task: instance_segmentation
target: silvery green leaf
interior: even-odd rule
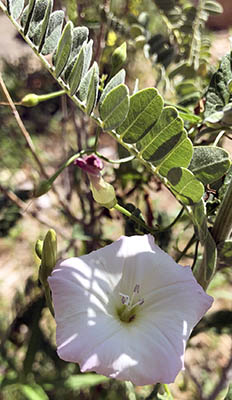
[[[230,166],[230,160],[229,153],[225,150],[221,148],[214,146],[198,146],[194,148],[193,157],[189,166],[189,168],[200,181],[205,185],[212,183],[216,181],[220,178],[226,173]]]
[[[64,29],[61,37],[59,41],[56,54],[54,58],[55,72],[56,76],[59,77],[63,71],[67,63],[70,54],[72,43],[72,37],[73,25],[71,21],[69,21],[66,25]]]
[[[84,61],[84,52],[83,48],[82,48],[78,55],[76,59],[73,67],[69,76],[69,81],[70,91],[71,95],[74,95],[78,89],[82,76]]]
[[[36,0],[29,0],[29,2],[27,6],[24,10],[21,20],[21,24],[24,28],[24,34],[27,35],[29,28],[29,26],[32,16],[35,5]]]
[[[84,43],[87,42],[89,31],[87,27],[77,27],[73,29],[73,37],[72,46],[68,62],[64,72],[64,80],[67,81],[74,65],[81,49]]]
[[[8,12],[15,20],[19,18],[23,10],[24,4],[24,0],[7,0],[7,8]]]
[[[85,76],[88,71],[92,58],[93,49],[92,51],[93,45],[93,40],[91,39],[87,44],[83,46],[84,52],[84,57],[83,72],[83,76]]]
[[[102,120],[102,128],[105,130],[110,130],[115,129],[122,124],[127,116],[129,108],[129,91],[126,85],[122,84],[114,88],[105,96],[104,100],[99,107],[99,113]]]
[[[32,15],[30,20],[28,34],[29,37],[35,45],[38,45],[39,43],[42,26],[42,22],[45,16],[48,5],[48,0],[37,0],[33,9]]]
[[[95,61],[93,65],[88,72],[82,80],[79,87],[78,96],[80,100],[84,102],[86,106],[86,111],[88,115],[90,115],[96,103],[99,81],[99,72],[98,65]]]
[[[42,22],[41,29],[39,44],[39,48],[38,50],[40,53],[44,44],[47,30],[49,22],[49,20],[53,6],[53,0],[48,0],[48,4],[46,10],[44,18]]]
[[[54,11],[50,16],[48,27],[46,33],[44,44],[41,51],[42,55],[47,55],[52,53],[55,49],[56,48],[61,35],[64,18],[64,12],[62,11]]]

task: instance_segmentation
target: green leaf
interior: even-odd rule
[[[125,82],[125,77],[126,73],[124,69],[122,69],[107,83],[103,91],[99,101],[99,108],[100,108],[107,94],[113,89],[121,84]]]
[[[225,398],[223,399],[226,400],[232,400],[232,382],[229,386],[228,391]]]
[[[21,393],[25,396],[25,399],[32,400],[49,400],[48,396],[47,395],[41,386],[34,384],[32,386],[24,384],[20,384],[19,388],[20,388]]]
[[[64,12],[62,11],[54,11],[51,15],[49,21],[48,27],[46,33],[44,44],[41,51],[42,55],[47,55],[52,53],[56,48],[61,35],[64,18]]]
[[[106,377],[101,375],[93,374],[82,374],[78,375],[75,375],[68,377],[64,383],[64,386],[69,389],[76,390],[81,389],[85,387],[88,387],[100,384],[109,380],[110,379]]]
[[[149,132],[138,141],[136,146],[145,160],[153,162],[154,165],[158,165],[160,160],[164,158],[172,148],[176,146],[183,136],[183,126],[183,122],[179,116],[177,110],[173,107],[165,107],[162,112],[159,118],[153,127],[149,131]],[[190,154],[189,163],[192,156]],[[185,133],[184,137],[186,137]]]
[[[208,12],[210,15],[214,15],[221,14],[223,11],[223,7],[216,1],[210,0],[208,0],[204,2],[204,8],[203,6],[204,11]]]
[[[147,133],[152,127],[159,117],[163,107],[163,100],[156,89],[152,88],[148,88],[140,91],[133,95],[130,99],[130,106],[129,111],[127,117],[117,130],[117,132],[122,140],[126,143],[135,143]]]
[[[38,50],[40,53],[44,44],[47,30],[49,22],[49,20],[53,6],[53,0],[48,0],[48,2],[44,18],[41,25],[40,33],[40,37],[39,44],[38,43],[39,48]]]
[[[230,166],[230,162],[229,153],[225,150],[221,148],[212,146],[199,146],[194,148],[194,152],[193,157],[189,166],[189,168],[196,177],[205,185],[216,181],[220,178],[226,173]]]
[[[7,0],[7,8],[9,13],[15,20],[19,18],[23,10],[24,4],[24,0]]]
[[[42,22],[45,16],[47,8],[48,8],[48,0],[37,0],[33,9],[33,12],[30,21],[28,33],[29,38],[30,38],[35,45],[38,45],[39,43],[42,25]]]
[[[24,28],[24,35],[27,35],[29,28],[29,26],[32,16],[35,5],[36,0],[29,0],[29,4],[28,5],[24,10],[24,12],[21,19],[21,24]]]
[[[69,76],[69,81],[70,91],[71,95],[74,95],[78,89],[83,74],[84,58],[84,49],[82,48],[77,57],[74,64],[71,72]]]
[[[79,87],[78,96],[79,97],[81,101],[85,102],[86,106],[86,111],[88,115],[90,115],[96,103],[99,81],[99,72],[98,65],[95,61],[93,65],[88,72],[82,80]]]
[[[64,29],[61,37],[58,44],[57,51],[57,52],[54,59],[55,71],[56,76],[59,77],[63,71],[67,63],[70,54],[72,43],[72,37],[73,25],[71,21],[69,21],[66,25]]]
[[[88,71],[92,58],[93,49],[92,51],[93,45],[93,41],[92,39],[83,47],[84,51],[84,58],[83,73],[83,77],[85,76]]]
[[[209,87],[206,94],[206,98],[204,116],[206,118],[212,114],[222,110],[225,105],[229,103],[231,95],[229,90],[228,83],[232,78],[232,63],[231,52],[223,57],[218,70],[214,73],[211,79]]]
[[[129,108],[129,91],[126,85],[122,84],[114,88],[105,96],[104,100],[99,107],[99,113],[102,120],[102,128],[105,130],[111,130],[116,128],[121,125],[121,123],[126,119]]]
[[[179,141],[174,147],[170,148],[169,147],[169,152],[163,160],[159,164],[158,169],[159,173],[163,176],[167,176],[168,172],[171,168],[178,167],[183,167],[187,168],[191,159],[193,152],[193,148],[192,143],[188,137],[187,136],[185,131],[184,131]]]
[[[72,46],[70,54],[64,74],[64,77],[66,81],[67,81],[81,49],[84,43],[87,42],[89,31],[87,27],[77,27],[73,29],[73,35]]]
[[[196,203],[200,201],[204,193],[204,188],[201,182],[198,181],[190,171],[185,168],[175,167],[168,171],[167,177],[171,185],[172,190],[180,201],[185,204],[192,204]]]

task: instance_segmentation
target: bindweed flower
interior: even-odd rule
[[[94,200],[101,205],[107,208],[111,208],[115,206],[117,202],[115,193],[114,189],[112,185],[104,181],[101,175],[101,170],[103,169],[103,165],[102,160],[98,158],[95,154],[91,154],[93,155],[85,156],[82,158],[77,158],[74,163],[76,165],[86,172],[89,178],[90,182],[90,188],[92,192]]]
[[[194,326],[211,306],[213,299],[205,293],[193,276],[191,268],[178,265],[173,259],[156,245],[151,235],[122,237],[117,241],[103,248],[78,258],[72,258],[59,262],[48,279],[53,298],[57,328],[57,349],[59,357],[66,361],[79,363],[82,372],[92,371],[121,380],[130,380],[136,385],[173,382],[178,372],[184,368],[184,352],[186,343]]]

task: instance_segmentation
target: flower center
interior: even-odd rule
[[[121,293],[120,291],[119,296],[120,294],[121,298],[122,305],[117,311],[119,317],[122,322],[126,322],[128,323],[134,320],[136,316],[136,308],[144,303],[144,299],[139,299],[136,302],[136,297],[138,298],[138,296],[140,288],[138,284],[136,284],[132,293],[131,298],[129,295]]]

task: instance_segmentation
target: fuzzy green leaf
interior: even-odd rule
[[[62,11],[54,11],[50,16],[48,27],[46,33],[44,44],[41,51],[42,55],[47,55],[52,53],[55,49],[56,48],[61,35],[64,18],[64,12]]]
[[[108,82],[103,91],[99,101],[99,108],[100,108],[107,94],[113,89],[121,84],[125,82],[125,77],[126,73],[124,69],[122,69]]]
[[[149,88],[140,91],[133,95],[130,99],[130,106],[129,111],[127,117],[117,130],[117,132],[125,143],[135,143],[147,133],[152,127],[159,117],[163,107],[163,101],[157,90],[153,88]]]
[[[29,0],[28,6],[25,8],[23,14],[21,18],[21,24],[24,28],[24,34],[27,35],[29,28],[30,23],[32,16],[35,5],[36,0]]]
[[[45,17],[46,11],[48,7],[48,0],[37,0],[34,7],[29,26],[28,35],[29,37],[35,45],[38,45],[39,43],[42,25],[42,22]]]
[[[190,164],[189,168],[196,177],[205,185],[216,181],[220,178],[226,173],[230,166],[230,160],[229,155],[227,151],[221,148],[212,146],[208,147],[203,146],[199,146],[194,148],[194,152],[192,160]]]
[[[73,35],[72,46],[71,50],[67,64],[64,75],[65,80],[67,81],[81,49],[84,43],[87,42],[89,31],[87,27],[77,27],[73,29]]]
[[[30,400],[48,400],[48,397],[42,387],[36,384],[31,385],[25,384],[19,384],[19,388],[25,399]]]
[[[24,0],[7,0],[7,8],[9,13],[15,20],[19,18],[23,10],[24,4]]]
[[[71,21],[69,21],[66,25],[64,29],[61,37],[58,44],[57,51],[57,52],[54,59],[55,71],[56,76],[59,77],[63,71],[67,63],[70,54],[72,43],[72,37],[73,25]]]
[[[86,111],[88,115],[90,115],[96,103],[99,81],[99,72],[98,65],[95,61],[93,65],[88,72],[82,80],[79,87],[78,96],[80,100],[84,102],[86,106]]]
[[[69,81],[70,91],[71,95],[74,95],[78,89],[82,76],[83,72],[84,60],[84,49],[82,48],[77,57],[74,64],[71,72],[69,76]]]
[[[83,72],[83,76],[85,76],[87,74],[92,58],[93,49],[92,51],[93,46],[93,40],[91,39],[87,44],[83,46],[84,52],[84,57]]]
[[[167,177],[171,185],[171,189],[176,195],[179,200],[185,204],[191,204],[198,203],[201,199],[204,193],[204,188],[201,182],[198,181],[191,172],[185,168],[175,167],[168,171]]]
[[[122,84],[114,88],[105,96],[104,100],[99,107],[99,113],[102,120],[102,128],[105,130],[111,130],[116,128],[121,125],[121,124],[126,117],[129,109],[129,91],[126,85]]]
[[[209,117],[212,114],[222,110],[224,106],[230,102],[231,95],[228,84],[232,78],[232,60],[231,53],[230,53],[223,57],[220,65],[218,70],[212,76],[208,90],[206,94],[206,99],[204,115],[205,118]]]
[[[44,18],[41,25],[40,33],[39,48],[38,50],[40,53],[44,44],[47,30],[48,26],[49,20],[53,6],[53,0],[48,0],[48,4],[46,9]]]

